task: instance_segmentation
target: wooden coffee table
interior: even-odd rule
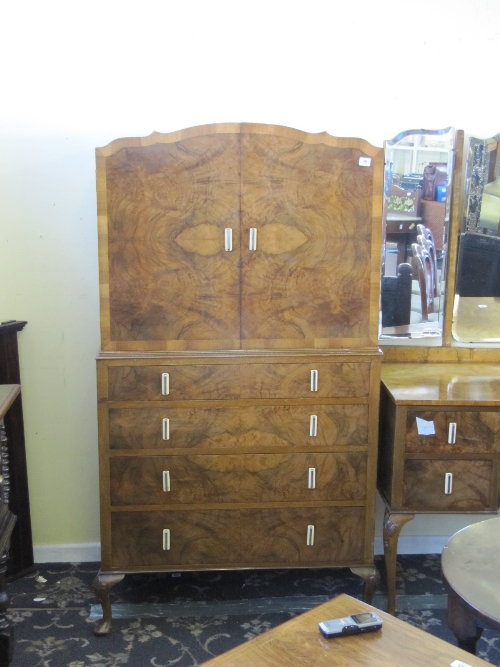
[[[442,569],[444,578],[448,588],[448,625],[454,633],[461,648],[475,654],[477,641],[481,635],[482,629],[478,623],[500,631],[500,518],[494,518],[474,524],[463,529],[454,535],[444,548],[442,558]]]
[[[485,666],[489,663],[431,635],[347,595],[343,594],[205,663],[207,667],[330,667],[436,667],[449,667],[453,661],[458,660],[472,667]],[[383,620],[383,627],[380,631],[334,639],[325,639],[318,630],[318,623],[323,620],[346,616],[365,611],[375,611]]]

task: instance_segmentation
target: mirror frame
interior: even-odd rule
[[[442,129],[433,130],[423,129],[414,129],[402,131],[393,138],[384,142],[385,167],[384,172],[384,193],[382,221],[381,268],[381,282],[382,280],[387,237],[386,227],[388,212],[388,193],[389,181],[391,176],[388,156],[389,150],[397,147],[406,136],[435,136],[450,135],[450,145],[451,159],[447,161],[447,192],[443,238],[443,247],[444,251],[442,267],[444,290],[443,302],[440,309],[441,315],[441,320],[439,324],[440,335],[431,336],[424,334],[405,337],[401,336],[397,346],[405,346],[410,347],[416,344],[420,346],[442,346],[445,341],[445,330],[447,318],[451,316],[446,309],[449,299],[448,269],[450,262],[450,242],[454,209],[453,198],[455,193],[461,191],[461,170],[456,170],[457,160],[457,146],[463,145],[463,131],[454,129],[453,125]],[[379,314],[380,315],[378,341],[384,348],[395,343],[396,336],[392,337],[385,337],[382,331],[382,303],[380,303]],[[437,148],[435,152],[444,152]]]

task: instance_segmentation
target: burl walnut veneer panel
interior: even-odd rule
[[[251,252],[246,249],[242,254],[242,339],[296,339],[369,338],[371,231],[373,169],[361,166],[358,159],[364,155],[358,148],[346,148],[320,144],[311,145],[289,137],[254,134],[243,134],[241,146],[241,221],[243,243],[247,242],[250,228],[257,228],[257,251]]]
[[[270,451],[277,449],[315,449],[329,447],[365,447],[368,440],[368,405],[280,405],[227,408],[218,404],[217,409],[195,407],[173,408],[169,407],[109,408],[109,445],[111,450],[122,449],[157,449],[206,450],[228,451],[232,449]],[[310,430],[310,415],[317,416],[317,436],[312,436]],[[163,418],[169,419],[169,439],[164,439]]]
[[[171,350],[297,348],[328,347],[334,341],[347,341],[340,345],[376,344],[377,338],[383,163],[383,151],[365,141],[310,134],[277,126],[229,125],[198,127],[170,135],[157,134],[143,140],[119,140],[97,151],[102,346],[104,350]],[[250,229],[256,230],[256,248],[250,249]]]
[[[369,393],[370,363],[344,363],[312,364],[274,363],[234,364],[230,365],[214,364],[174,366],[109,366],[109,399],[116,401],[153,400],[173,401],[178,400],[201,400],[260,399],[338,397],[367,397]],[[163,372],[169,372],[169,395],[161,394]],[[311,393],[311,370],[318,370],[318,390]]]
[[[139,148],[123,148],[106,160],[108,235],[110,335],[112,340],[120,341],[175,340],[238,340],[240,336],[238,253],[224,251],[224,228],[233,228],[233,247],[239,248],[239,219],[240,197],[238,135],[234,134],[191,137],[175,143],[161,143]]]
[[[492,499],[496,502],[496,498],[492,498],[492,475],[493,461],[461,460],[428,460],[410,459],[405,461],[404,468],[403,491],[403,508],[407,510],[424,511],[484,511],[492,508]],[[444,493],[444,482],[446,473],[453,473],[453,493],[449,494]]]
[[[439,410],[441,411],[420,411],[416,412],[408,411],[407,418],[407,429],[405,441],[406,453],[422,453],[435,454],[446,453],[450,454],[500,452],[500,412],[494,411],[470,412],[472,411],[457,412]],[[416,416],[434,424],[435,435],[419,435],[417,428]],[[456,440],[452,445],[448,441],[449,423],[456,423]]]
[[[353,565],[363,561],[365,507],[290,508],[274,509],[243,509],[204,511],[113,512],[111,518],[113,569],[142,568],[169,569],[179,566],[186,568],[245,566],[303,566],[324,564]],[[314,545],[306,546],[307,525],[315,525]],[[170,550],[163,550],[163,529],[170,530]]]
[[[364,501],[366,494],[366,453],[326,454],[291,453],[287,454],[242,454],[179,456],[113,457],[110,462],[111,505],[167,505],[173,503],[222,503],[251,502],[258,498],[260,502]],[[169,472],[169,492],[163,491],[162,478],[164,470]],[[310,468],[314,468],[314,488],[309,488],[310,478]]]

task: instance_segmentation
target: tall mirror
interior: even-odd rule
[[[466,343],[500,343],[500,171],[499,167],[500,151],[500,133],[489,139],[469,138],[467,154],[463,211],[459,241],[452,332],[455,340]]]
[[[440,130],[409,130],[384,143],[385,159],[381,292],[380,331],[379,338],[382,343],[399,341],[403,343],[413,344],[414,339],[429,339],[429,344],[438,344],[442,336],[446,286],[445,282],[454,152],[455,130],[451,127]]]

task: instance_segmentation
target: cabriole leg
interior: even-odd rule
[[[380,576],[378,570],[373,566],[368,566],[366,567],[356,567],[350,568],[353,573],[362,578],[364,583],[363,596],[363,601],[370,605],[380,580]]]
[[[386,508],[384,517],[383,534],[384,553],[387,581],[387,591],[388,603],[387,610],[389,614],[395,615],[395,604],[397,553],[399,535],[403,526],[408,522],[414,519],[414,514],[391,513],[390,509]]]
[[[94,633],[99,636],[108,634],[110,632],[112,620],[112,614],[110,598],[110,589],[115,585],[122,581],[125,575],[123,574],[103,574],[99,572],[96,577],[93,584],[96,595],[102,607],[103,617],[94,627]]]

